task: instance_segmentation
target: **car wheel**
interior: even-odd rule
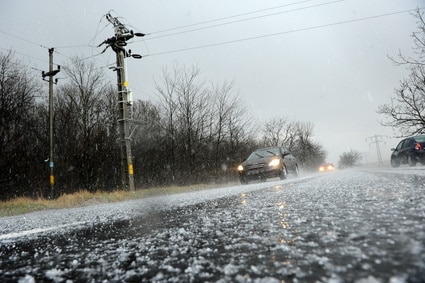
[[[391,161],[391,166],[394,168],[401,166],[400,165],[399,161],[394,158],[392,158]]]
[[[415,160],[413,156],[413,159],[411,155],[409,155],[408,158],[408,162],[409,166],[413,167],[416,166],[416,160]]]
[[[244,185],[249,183],[247,179],[242,177],[240,177],[240,181],[242,185],[243,184]]]
[[[283,180],[287,178],[288,173],[285,165],[283,165],[281,171],[280,179]]]

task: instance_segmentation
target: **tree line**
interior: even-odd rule
[[[232,82],[216,83],[202,79],[199,68],[195,66],[187,67],[175,66],[170,70],[164,68],[161,79],[155,81],[156,101],[135,101],[132,106],[132,151],[134,160],[135,182],[137,188],[168,185],[185,185],[202,182],[224,182],[237,180],[236,166],[255,148],[285,144],[298,157],[300,166],[314,167],[326,159],[326,153],[322,146],[313,139],[314,124],[306,122],[291,121],[284,117],[273,118],[265,122],[258,122],[250,115],[241,95],[236,92]],[[104,73],[94,62],[80,59],[76,57],[65,67],[61,66],[68,79],[56,85],[54,93],[54,132],[55,196],[65,193],[71,193],[84,189],[92,192],[98,190],[112,191],[121,188],[120,172],[119,137],[117,123],[118,113],[116,89]],[[30,69],[14,57],[13,51],[0,53],[0,143],[0,199],[4,200],[20,196],[43,197],[49,195],[48,162],[49,147],[48,118],[48,102],[40,78],[31,74]]]

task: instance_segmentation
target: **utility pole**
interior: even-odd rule
[[[378,145],[382,142],[385,143],[384,138],[387,138],[387,136],[381,135],[373,135],[375,136],[368,137],[367,136],[366,141],[371,141],[368,145],[375,144],[377,153],[378,161],[378,166],[383,166],[383,163],[381,154],[380,149],[380,145]]]
[[[43,70],[42,73],[42,78],[44,81],[46,77],[49,77],[49,122],[49,157],[48,162],[50,170],[49,183],[50,181],[50,197],[54,197],[54,187],[55,183],[54,172],[54,148],[53,125],[53,116],[54,118],[53,109],[53,84],[58,82],[56,78],[53,82],[53,77],[60,72],[60,68],[59,64],[57,70],[53,70],[53,56],[54,48],[48,49],[49,55],[49,70],[46,74]]]
[[[135,191],[134,180],[134,175],[131,145],[130,124],[131,119],[130,114],[131,101],[129,101],[129,91],[127,90],[128,82],[126,81],[124,59],[127,57],[132,57],[140,60],[142,56],[138,54],[131,54],[131,49],[127,52],[124,47],[127,45],[127,41],[135,36],[141,37],[145,35],[141,33],[135,33],[131,30],[128,30],[116,17],[112,17],[110,13],[105,15],[109,22],[112,23],[115,29],[115,36],[107,39],[98,46],[99,47],[104,44],[108,44],[102,53],[110,46],[116,54],[116,67],[113,71],[117,71],[118,106],[119,114],[118,122],[119,126],[120,140],[121,173],[121,182],[122,188],[127,188],[131,191]]]

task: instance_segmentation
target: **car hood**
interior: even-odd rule
[[[278,158],[278,156],[275,156],[271,157],[266,157],[260,158],[249,160],[244,161],[243,164],[244,166],[248,166],[258,164],[266,164],[270,163],[273,159]]]

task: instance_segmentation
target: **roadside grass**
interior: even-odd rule
[[[133,192],[122,190],[118,190],[111,192],[106,192],[98,191],[94,193],[84,190],[71,194],[63,194],[58,198],[53,200],[42,198],[34,199],[26,197],[21,197],[8,201],[0,201],[0,217],[19,215],[31,212],[52,209],[57,209],[87,206],[104,203],[110,203],[156,196],[175,194],[202,190],[214,188],[218,186],[217,184],[211,185],[202,184],[198,185],[161,187],[144,189],[138,189]],[[229,184],[220,185],[220,187],[233,185],[236,183],[227,183]]]

